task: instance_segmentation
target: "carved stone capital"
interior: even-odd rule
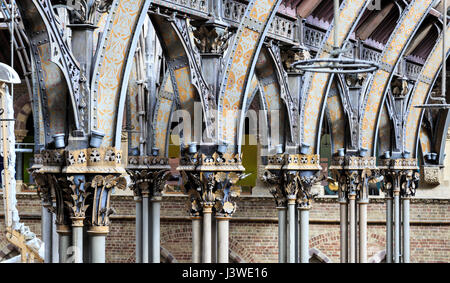
[[[70,8],[70,19],[71,23],[76,24],[95,24],[100,14],[107,13],[110,7],[114,0],[96,0],[92,1],[80,0],[75,1],[67,1],[67,4]]]
[[[226,216],[230,216],[236,211],[236,199],[240,194],[241,188],[235,184],[244,176],[241,172],[225,172],[185,171],[181,171],[185,182],[184,186],[188,197],[187,209],[192,216],[198,216],[203,213],[205,208],[212,207],[217,215]]]
[[[223,54],[226,49],[228,48],[229,40],[232,35],[232,33],[228,31],[228,28],[224,29],[218,27],[202,25],[193,31],[195,45],[201,53],[210,53]]]
[[[288,49],[290,50],[282,50],[281,54],[281,58],[283,65],[287,72],[301,72],[291,65],[295,62],[302,60],[307,60],[311,59],[311,55],[308,50],[302,49],[296,50],[292,50]]]
[[[423,169],[423,181],[428,184],[433,185],[439,185],[440,183],[440,168],[436,166],[424,166]]]
[[[72,220],[72,226],[82,226],[84,218],[85,218],[87,209],[89,206],[88,200],[90,193],[87,189],[86,186],[85,176],[81,175],[75,176],[66,176],[59,178],[60,189],[64,191],[66,199],[65,198],[64,203],[69,209],[70,213],[70,217]]]
[[[156,168],[152,168],[148,167],[148,169],[126,169],[131,178],[132,182],[132,188],[134,192],[135,196],[151,197],[152,198],[157,197],[161,197],[163,192],[165,183],[170,176],[170,167]]]
[[[118,189],[125,190],[127,186],[126,179],[122,176],[106,175],[108,176],[100,175],[96,175],[92,180],[92,181],[87,184],[91,193],[92,197],[90,200],[91,202],[92,200],[89,218],[91,229],[92,231],[92,227],[102,227],[109,226],[110,223],[109,216],[115,212],[110,206],[110,197],[112,193],[116,188]]]

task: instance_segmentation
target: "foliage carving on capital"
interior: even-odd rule
[[[289,50],[291,49],[281,52],[281,58],[284,68],[289,72],[299,72],[292,64],[298,61],[302,61],[311,59],[311,55],[308,50],[303,49],[299,50]]]
[[[107,175],[107,176],[100,175],[96,175],[91,182],[87,183],[87,185],[91,191],[92,198],[91,199],[92,202],[91,209],[90,221],[92,226],[109,226],[110,222],[109,216],[116,212],[110,206],[110,199],[112,192],[116,189],[126,190],[127,184],[126,179],[122,176]]]
[[[109,10],[114,0],[96,0],[92,1],[80,0],[74,1],[76,0],[67,0],[67,6],[69,7],[71,22],[75,24],[96,24],[97,19],[99,14],[107,13]]]
[[[228,31],[228,28],[222,31],[215,27],[209,28],[204,25],[202,25],[193,31],[194,39],[195,44],[201,53],[210,53],[223,54],[226,49],[227,49],[229,44],[229,40],[232,35],[232,33]]]
[[[91,193],[86,190],[85,183],[86,185],[84,178],[76,178],[76,176],[68,176],[59,178],[60,184],[63,184],[61,189],[65,191],[65,195],[68,196],[64,202],[64,203],[70,210],[70,216],[73,218],[83,218],[86,216],[86,212],[89,205],[86,201]]]

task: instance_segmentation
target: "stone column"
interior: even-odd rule
[[[75,263],[82,263],[83,261],[83,225],[84,217],[72,217],[72,244],[74,251],[74,257]]]
[[[212,247],[211,254],[211,259],[212,263],[217,263],[218,261],[218,221],[213,213],[212,217],[211,228],[211,243]]]
[[[159,196],[154,196],[151,200],[151,219],[152,217],[151,225],[151,229],[152,233],[151,238],[151,247],[152,255],[151,253],[152,263],[160,263],[160,209],[162,198]]]
[[[349,255],[349,263],[356,263],[356,194],[354,193],[350,193],[349,196],[349,225],[350,223],[349,232],[350,232],[349,239],[350,250]]]
[[[149,263],[149,228],[150,230],[149,223],[149,196],[148,192],[143,192],[142,195],[142,263]]]
[[[286,255],[287,247],[287,227],[286,223],[287,213],[286,215],[287,208],[285,207],[277,207],[278,215],[278,259],[279,263],[286,263],[286,259],[287,253]]]
[[[359,262],[362,263],[367,263],[367,211],[368,199],[366,200],[363,199],[358,202],[359,204]]]
[[[217,255],[218,263],[228,263],[229,261],[229,223],[230,217],[225,216],[223,217],[216,217],[217,221],[217,228],[218,247],[218,251]]]
[[[403,263],[410,263],[410,201],[409,197],[405,197],[404,199],[403,197],[403,215],[402,213],[403,219]]]
[[[208,204],[207,204],[203,206],[203,231],[202,244],[203,242],[202,249],[202,262],[205,263],[211,263],[211,231],[212,209],[212,205]]]
[[[64,225],[57,225],[57,231],[59,238],[59,248],[58,246],[59,254],[59,263],[67,263],[68,258],[70,250],[69,249],[71,241],[71,236],[72,232],[70,228],[70,226]]]
[[[136,251],[135,249],[136,255],[136,263],[142,263],[142,245],[142,234],[143,230],[142,228],[143,224],[142,203],[142,197],[140,196],[135,196],[134,199],[136,203],[136,219],[135,223],[136,243]]]
[[[343,193],[340,187],[339,190],[340,195],[338,201],[340,205],[340,262],[343,263],[347,263],[348,245],[348,203],[346,197],[345,199],[344,191]]]
[[[111,194],[113,189],[119,189],[124,190],[127,186],[127,182],[125,178],[121,176],[107,175],[108,176],[100,175],[96,175],[89,184],[92,190],[93,196],[91,205],[92,207],[90,218],[91,225],[87,232],[89,236],[90,250],[90,259],[92,263],[105,263],[106,261],[105,251],[106,247],[105,243],[107,234],[108,234],[110,221],[109,216],[114,212],[110,207],[110,202]]]
[[[192,219],[192,262],[195,263],[200,263],[201,261],[201,257],[202,253],[201,244],[202,224],[201,226],[202,217],[198,216],[192,216],[191,221]]]
[[[52,233],[53,235],[52,226],[52,215],[48,210],[46,207],[42,207],[41,210],[41,223],[42,235],[42,239],[45,244],[45,249],[44,262],[47,263],[51,263],[52,261]]]
[[[387,191],[386,194],[387,194],[386,201],[386,262],[388,263],[392,263],[393,257],[393,199],[391,195],[391,191]]]
[[[302,206],[304,207],[300,207],[300,221],[301,225],[300,238],[300,262],[303,263],[309,263],[309,214],[310,206]]]
[[[106,237],[109,232],[109,227],[105,226],[91,226],[88,231],[90,248],[90,255],[91,263],[106,263],[105,249],[106,251]]]
[[[399,263],[400,261],[400,190],[397,186],[393,191],[394,199],[394,253],[393,257],[394,259],[394,263]]]
[[[288,229],[289,233],[289,248],[288,246],[289,251],[289,255],[288,262],[291,263],[295,263],[295,225],[296,227],[295,218],[295,211],[296,199],[289,198],[288,203],[288,219],[289,225]]]
[[[138,197],[136,205],[136,259],[143,263],[151,262],[156,263],[160,263],[160,213],[163,189],[166,181],[170,175],[170,166],[168,163],[168,158],[158,156],[159,150],[154,150],[151,156],[129,156],[127,171],[133,182],[133,187],[134,195]]]
[[[59,236],[56,230],[57,230],[55,222],[55,215],[53,214],[51,214],[51,218],[52,220],[51,224],[52,228],[52,244],[51,242],[52,250],[52,263],[59,263]]]

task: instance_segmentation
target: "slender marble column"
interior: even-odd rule
[[[205,263],[211,263],[211,230],[212,206],[210,205],[204,205],[203,210],[203,239],[202,237],[203,242],[202,251],[202,262]]]
[[[359,200],[359,262],[362,263],[367,263],[367,210],[368,200]]]
[[[51,242],[52,248],[52,263],[59,263],[59,236],[57,232],[57,227],[55,223],[56,218],[55,214],[51,214],[52,223],[52,244]]]
[[[400,261],[400,201],[399,190],[397,189],[395,190],[394,191],[394,263],[399,263]]]
[[[151,205],[152,213],[151,217],[152,219],[151,223],[152,239],[151,243],[152,259],[152,263],[160,263],[160,215],[161,197],[153,197],[151,200]]]
[[[300,253],[301,245],[300,243],[301,239],[301,226],[300,215],[301,213],[298,207],[295,211],[295,262],[298,263],[300,262],[301,252]]]
[[[403,197],[403,263],[410,263],[410,199],[409,197],[405,197],[404,199]]]
[[[218,233],[217,220],[215,216],[216,215],[212,215],[211,230],[211,243],[212,247],[211,252],[211,259],[212,263],[217,263],[218,261]]]
[[[198,216],[194,216],[190,219],[192,219],[192,262],[195,263],[201,263],[201,227],[202,229],[201,224],[202,217]]]
[[[347,263],[348,245],[348,208],[347,199],[343,198],[339,200],[340,206],[340,262],[343,263]]]
[[[143,194],[142,199],[142,263],[148,263],[149,261],[149,198],[148,194]]]
[[[356,263],[356,199],[355,201],[356,195],[354,194],[350,194],[349,197],[349,218],[350,226],[349,228],[350,232],[350,236],[349,243],[350,247],[349,262],[352,263]]]
[[[393,255],[393,217],[393,200],[391,196],[389,195],[386,199],[386,262],[388,263],[392,263]]]
[[[136,255],[136,263],[142,263],[142,227],[143,223],[142,218],[142,197],[136,195],[134,199],[136,203],[136,220],[135,224],[136,242],[136,251],[135,249]]]
[[[217,255],[218,263],[228,263],[229,261],[229,223],[230,217],[216,217],[217,221],[217,228],[218,247],[218,251]]]
[[[286,263],[286,253],[287,249],[286,240],[287,236],[286,229],[286,207],[277,207],[278,213],[278,253],[279,251],[278,257],[279,263]]]
[[[301,227],[300,236],[300,262],[303,263],[309,263],[309,213],[310,207],[308,206],[309,207],[304,207],[300,208],[301,217],[300,218]]]
[[[295,210],[296,200],[295,198],[293,199],[289,199],[288,201],[289,225],[289,263],[295,263],[295,225],[296,227],[295,218]]]
[[[45,249],[44,260],[45,263],[52,263],[52,232],[53,234],[52,227],[52,214],[49,212],[47,207],[42,207],[41,211],[42,215],[41,217],[42,221],[41,224],[42,234],[42,238],[45,245]]]
[[[82,263],[83,261],[83,223],[84,217],[72,217],[72,243],[75,263]]]
[[[57,232],[59,236],[59,263],[66,263],[68,258],[69,249],[71,240],[71,236],[72,230],[71,232],[70,226],[62,225],[57,225]]]
[[[89,228],[88,235],[89,233],[90,255],[91,263],[105,263],[106,261],[105,253],[106,245],[106,237],[110,229],[106,226],[93,226]]]

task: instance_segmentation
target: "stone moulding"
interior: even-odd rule
[[[322,167],[320,165],[320,157],[316,154],[311,155],[293,154],[288,155],[275,155],[268,158],[268,165],[264,168],[267,170],[282,170],[280,169],[289,170],[322,170]]]
[[[131,170],[138,169],[145,169],[166,170],[170,170],[171,168],[169,164],[169,159],[165,157],[155,156],[129,156],[128,158],[127,169]]]
[[[38,169],[40,173],[73,173],[77,174],[84,173],[117,173],[121,174],[126,172],[122,163],[122,151],[118,150],[113,147],[105,147],[103,148],[91,148],[76,150],[44,150],[41,152],[42,160],[42,167],[39,163],[36,169]]]
[[[330,166],[330,170],[340,170],[344,169],[349,170],[354,170],[373,169],[377,169],[376,164],[376,157],[369,157],[347,156],[341,157],[339,156],[335,156],[332,161],[332,165]]]
[[[180,160],[180,165],[176,170],[193,171],[193,170],[200,171],[222,171],[226,172],[231,171],[246,171],[242,164],[242,154],[235,153],[237,154],[226,152],[228,153],[220,154],[215,152],[211,155],[201,154],[197,153],[191,156],[185,156]]]

